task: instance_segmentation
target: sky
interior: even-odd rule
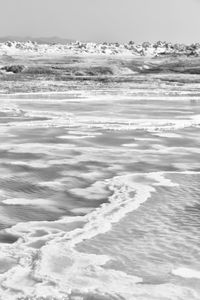
[[[89,41],[127,42],[131,40],[136,42],[151,41],[151,42],[160,40],[165,41],[190,43],[195,42],[200,42],[200,0],[0,0],[0,6],[1,10],[0,17],[0,36],[14,35],[23,37],[24,36],[43,37],[56,36],[78,40]]]

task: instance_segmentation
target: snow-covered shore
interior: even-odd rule
[[[141,44],[137,44],[132,41],[126,44],[112,43],[101,43],[73,42],[65,44],[40,44],[31,41],[23,42],[12,41],[8,41],[4,43],[0,43],[0,55],[63,55],[110,55],[143,56],[147,56],[151,57],[167,55],[175,55],[200,56],[200,44],[185,45],[183,44],[175,44],[164,42],[159,42],[153,43],[145,42]]]

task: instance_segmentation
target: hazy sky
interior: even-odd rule
[[[175,42],[191,42],[200,41],[200,0],[0,0],[0,7],[1,11],[0,18],[0,36],[11,35],[23,36],[27,35],[36,36],[57,36],[82,40],[107,41],[115,41],[126,42],[133,39],[135,42],[148,41],[163,40]]]

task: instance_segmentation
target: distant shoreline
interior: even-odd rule
[[[189,45],[179,44],[175,44],[164,42],[159,42],[153,43],[145,42],[141,44],[137,44],[133,42],[125,43],[127,44],[111,43],[101,43],[79,42],[80,41],[73,42],[69,42],[65,44],[56,43],[46,44],[39,44],[33,41],[22,42],[16,41],[8,41],[0,44],[0,55],[20,55],[22,54],[28,56],[32,55],[36,56],[55,55],[86,56],[89,55],[96,56],[94,55],[113,56],[121,55],[126,56],[150,57],[167,56],[191,56],[196,57],[200,56],[200,44],[198,43]]]

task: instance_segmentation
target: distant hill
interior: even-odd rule
[[[34,37],[28,36],[24,37],[14,36],[3,36],[5,37],[0,37],[0,43],[3,43],[7,41],[16,41],[21,42],[34,41],[38,43],[39,44],[55,44],[53,43],[60,44],[64,44],[72,42],[76,41],[72,39],[71,39],[56,37],[58,36],[46,37]]]

